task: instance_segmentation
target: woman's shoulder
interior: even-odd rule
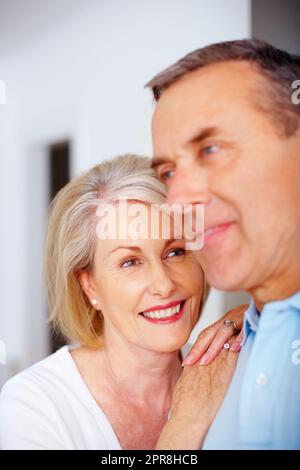
[[[4,384],[0,394],[0,448],[7,449],[51,448],[56,449],[64,447],[62,433],[63,424],[60,418],[60,411],[61,393],[59,389],[68,376],[68,363],[64,355],[69,352],[65,347],[14,376]]]
[[[68,351],[68,347],[64,345],[64,347],[15,375],[6,382],[2,388],[0,396],[0,400],[10,395],[16,396],[21,393],[24,398],[24,392],[33,393],[38,390],[40,392],[50,383],[56,380],[65,380],[69,375],[67,373],[70,366],[67,359]]]
[[[3,386],[0,395],[0,410],[10,402],[14,403],[18,402],[28,406],[33,404],[37,407],[43,404],[53,398],[53,392],[57,392],[62,385],[67,381],[71,382],[72,378],[70,371],[71,364],[69,362],[67,354],[69,354],[67,346],[64,347],[12,377]]]

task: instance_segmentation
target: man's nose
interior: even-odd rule
[[[160,262],[151,267],[151,282],[149,286],[150,291],[151,295],[155,295],[164,298],[168,298],[172,295],[175,290],[175,284],[169,273],[167,269],[163,264],[163,262]]]
[[[209,190],[207,182],[207,178],[205,172],[198,169],[186,168],[187,169],[176,170],[175,174],[168,184],[169,188],[167,198],[167,203],[170,205],[177,203],[181,204],[197,202],[204,204],[208,204],[210,196],[209,195]]]

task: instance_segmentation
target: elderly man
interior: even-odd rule
[[[293,85],[300,77],[300,57],[289,54],[261,41],[253,40],[243,40],[215,44],[192,52],[151,80],[148,86],[152,89],[156,103],[152,126],[154,152],[153,165],[159,176],[169,187],[169,203],[203,203],[205,207],[204,247],[199,255],[209,283],[214,287],[226,291],[246,290],[253,298],[244,318],[244,338],[236,369],[229,389],[203,443],[199,437],[204,432],[196,409],[201,405],[191,384],[197,373],[193,368],[197,367],[200,375],[202,367],[198,364],[182,375],[177,388],[175,404],[161,444],[165,448],[248,449],[300,449],[300,106],[292,103]],[[199,358],[197,342],[186,363],[191,364]],[[198,395],[202,393],[200,380]]]

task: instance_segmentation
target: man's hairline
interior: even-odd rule
[[[157,105],[159,104],[161,97],[166,91],[171,89],[175,85],[179,83],[183,79],[203,69],[206,69],[211,66],[223,65],[226,63],[242,63],[247,65],[249,69],[254,72],[259,81],[255,84],[256,90],[255,96],[249,96],[249,104],[257,111],[268,117],[268,120],[278,136],[286,138],[291,137],[284,131],[282,123],[278,123],[278,114],[281,110],[273,108],[275,110],[267,111],[272,107],[270,88],[272,83],[265,70],[257,62],[244,59],[224,59],[224,60],[212,63],[206,64],[195,69],[185,72],[173,82],[161,91],[159,98],[155,100],[155,109],[152,118],[152,124],[155,114]],[[266,95],[267,105],[264,109],[260,104],[260,99],[264,93]],[[151,167],[155,170],[158,165],[152,166],[151,162]],[[300,127],[300,116],[299,118],[299,129]],[[279,86],[277,82],[274,86]],[[250,86],[248,91],[251,92]],[[165,156],[157,156],[163,158]],[[152,161],[153,163],[153,156]]]

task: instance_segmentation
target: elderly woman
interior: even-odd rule
[[[207,294],[202,270],[193,251],[186,251],[184,239],[156,237],[133,238],[113,234],[110,227],[106,237],[103,208],[117,211],[113,229],[122,228],[134,220],[135,203],[139,202],[145,209],[139,220],[146,230],[151,207],[165,201],[166,189],[151,170],[148,158],[126,155],[96,166],[64,187],[55,198],[51,207],[46,247],[46,275],[52,323],[68,340],[68,345],[9,380],[3,388],[0,401],[0,448],[6,449],[152,449],[160,445],[159,438],[168,420],[175,385],[182,373],[183,349],[198,319]],[[231,328],[222,328],[222,321],[202,333],[198,345],[204,352],[211,346],[216,355],[233,333]],[[226,391],[234,366],[234,360],[229,368],[220,368],[215,376],[215,386]],[[213,405],[208,399],[203,408],[203,416],[209,426],[213,412],[210,408],[220,406],[221,398]],[[117,201],[128,201],[127,221],[117,208]],[[236,324],[241,326],[243,311],[237,310],[230,313]],[[204,373],[211,373],[208,368],[202,367]],[[163,438],[168,441],[168,432]]]

